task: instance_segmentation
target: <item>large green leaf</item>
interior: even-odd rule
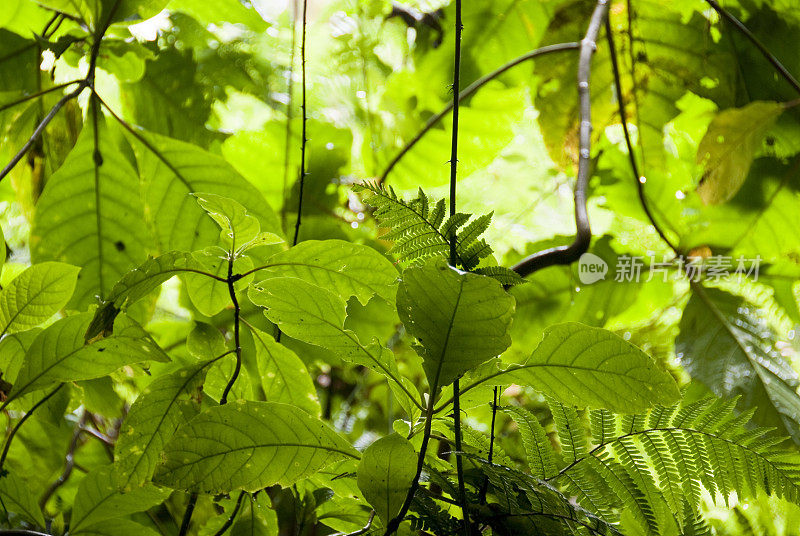
[[[337,461],[360,458],[359,453],[343,438],[327,425],[299,408],[279,403],[238,401],[238,402],[212,408],[200,414],[178,430],[164,449],[164,461],[157,471],[155,481],[175,488],[209,492],[227,492],[237,489],[254,491],[277,484],[288,486]]]
[[[106,465],[95,469],[81,481],[74,501],[70,525],[70,534],[92,533],[92,527],[104,522],[108,522],[138,512],[142,512],[166,500],[171,490],[161,489],[149,484],[123,492],[118,489],[119,476],[114,472],[114,466]]]
[[[314,240],[304,241],[288,250],[273,255],[258,273],[259,277],[296,277],[333,291],[345,300],[355,295],[364,306],[374,294],[392,303],[396,292],[394,284],[398,276],[396,268],[386,257],[370,247],[341,240],[331,239],[322,241]]]
[[[376,340],[367,345],[362,344],[354,332],[344,328],[346,316],[346,302],[339,296],[323,288],[293,277],[281,277],[262,281],[251,286],[248,295],[254,304],[266,307],[265,314],[273,323],[277,324],[286,335],[330,350],[343,360],[365,366],[387,377],[413,398],[406,386],[402,385],[394,356],[391,351],[379,344]]]
[[[258,190],[237,173],[224,159],[190,144],[150,133],[140,133],[156,153],[139,141],[134,142],[140,173],[145,182],[145,197],[148,213],[155,225],[157,242],[162,250],[196,251],[219,242],[219,229],[214,222],[189,194],[196,192],[207,192],[232,199],[247,207],[247,212],[258,219],[261,230],[281,234],[278,218]]]
[[[285,403],[303,409],[313,415],[319,416],[321,411],[319,402],[312,378],[303,362],[293,351],[277,342],[272,336],[255,328],[251,329],[257,353],[258,367],[265,396],[268,401]]]
[[[408,332],[418,340],[421,346],[416,349],[423,359],[423,366],[434,397],[441,389],[475,366],[503,352],[509,345],[511,341],[508,331],[514,308],[514,299],[504,291],[500,283],[487,277],[461,272],[450,267],[440,260],[433,260],[420,267],[407,268],[402,275],[402,281],[398,289],[397,302],[399,315]]]
[[[692,294],[681,318],[679,335],[676,340],[676,352],[683,366],[693,377],[702,382],[718,395],[727,397],[740,396],[739,404],[742,409],[755,409],[754,421],[762,425],[775,427],[790,434],[796,441],[800,441],[800,396],[796,393],[800,383],[797,372],[775,347],[777,336],[757,307],[744,299],[721,290],[694,285]]]
[[[131,407],[120,430],[119,437],[115,446],[115,465],[122,478],[119,483],[126,487],[142,484],[151,477],[160,460],[160,452],[179,426],[193,414],[199,412],[203,384],[207,368],[213,361],[206,360],[158,378],[146,387]]]
[[[49,260],[63,261],[82,267],[71,305],[79,309],[96,302],[96,296],[106,297],[115,283],[126,273],[144,261],[152,242],[144,218],[144,209],[139,193],[139,178],[115,135],[117,128],[108,127],[99,117],[96,134],[90,122],[83,128],[76,144],[61,167],[49,180],[38,203],[31,233],[31,254],[34,262]]]
[[[733,198],[746,179],[754,158],[768,129],[784,111],[785,105],[774,102],[755,101],[741,108],[724,110],[715,117],[698,147],[697,159],[704,165],[704,175],[696,191],[705,204],[717,204],[725,202]]]
[[[366,449],[358,466],[357,475],[358,486],[367,501],[371,504],[382,521],[387,523],[398,514],[408,492],[409,487],[416,473],[417,455],[411,442],[395,433],[380,439],[376,441]]]
[[[45,388],[53,383],[100,378],[126,365],[148,361],[169,361],[167,356],[140,325],[126,315],[119,316],[114,323],[114,334],[87,345],[84,336],[92,318],[92,313],[84,313],[59,320],[40,333],[30,347],[11,394],[15,398],[29,392]]]
[[[546,330],[542,341],[525,362],[491,374],[492,378],[486,380],[498,385],[507,385],[513,383],[529,386],[568,405],[609,409],[616,412],[626,413],[645,410],[655,404],[670,404],[679,398],[679,392],[675,381],[669,373],[661,369],[650,357],[635,346],[610,331],[573,322],[555,325]],[[474,384],[465,384],[464,389]]]
[[[80,269],[74,266],[55,262],[46,262],[29,267],[0,292],[0,336],[35,327],[50,318],[68,302],[73,293]]]

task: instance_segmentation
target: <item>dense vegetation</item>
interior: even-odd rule
[[[0,15],[0,220],[5,246],[0,254],[0,406],[5,434],[0,461],[0,534],[100,536],[273,535],[796,534],[800,524],[800,381],[796,327],[800,322],[800,111],[799,11],[794,0],[469,0],[328,0],[2,0]]]

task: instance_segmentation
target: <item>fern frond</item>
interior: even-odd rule
[[[406,201],[400,198],[392,188],[367,182],[353,187],[355,191],[370,193],[364,202],[375,208],[375,217],[381,227],[391,229],[382,238],[395,243],[391,251],[401,262],[415,264],[434,256],[448,257],[450,252],[449,240],[452,236],[456,236],[456,258],[458,267],[467,270],[474,270],[482,260],[492,254],[492,248],[480,236],[489,228],[492,214],[478,216],[471,220],[472,214],[458,213],[445,219],[445,199],[434,201],[420,189],[416,198]],[[481,273],[497,279],[504,284],[512,285],[521,282],[521,278],[510,270],[493,267]]]
[[[554,455],[545,431],[535,416],[526,409],[515,406],[500,408],[511,417],[517,425],[521,436],[526,453],[528,465],[533,476],[540,478],[547,478],[556,474],[557,470]]]
[[[580,502],[593,510],[607,503],[614,507],[628,509],[642,526],[652,533],[658,533],[657,519],[665,519],[656,513],[672,513],[679,529],[702,531],[696,513],[700,503],[702,486],[726,500],[733,490],[742,498],[766,492],[796,503],[800,498],[800,455],[780,447],[781,440],[766,434],[770,430],[746,428],[752,412],[735,414],[736,401],[709,398],[691,404],[652,408],[648,413],[620,416],[601,409],[591,411],[589,417],[594,445],[590,449],[582,441],[585,426],[574,409],[549,401],[566,464],[556,476],[547,480],[574,492]],[[613,490],[614,498],[590,496],[595,480],[593,472]]]

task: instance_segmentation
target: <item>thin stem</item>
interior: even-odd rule
[[[241,371],[242,361],[242,350],[240,340],[240,305],[236,296],[235,287],[235,281],[240,278],[235,278],[233,273],[234,261],[233,253],[231,252],[229,258],[227,280],[227,284],[231,301],[234,306],[234,339],[236,358],[236,362],[234,371],[222,394],[220,401],[220,405],[226,404],[228,396]]]
[[[510,69],[525,62],[551,53],[579,49],[580,43],[571,42],[551,45],[536,49],[517,58],[478,79],[458,94],[458,103],[473,95],[481,88]],[[450,102],[444,109],[429,119],[423,127],[400,151],[392,160],[377,180],[379,184],[383,183],[394,168],[417,143],[453,109],[454,102]]]
[[[490,432],[490,442],[488,456],[489,463],[492,463],[495,437],[495,426],[497,410],[498,391],[498,387],[494,386],[493,393],[492,412]],[[480,503],[485,505],[486,499],[486,495],[488,490],[489,480],[487,475],[484,479],[480,492]]]
[[[53,107],[35,129],[31,136],[23,146],[3,169],[0,173],[0,182],[4,179],[16,166],[33,146],[42,134],[46,128],[65,104],[76,97],[87,87],[88,83],[84,80],[79,82],[78,87],[74,90],[60,99]]]
[[[349,533],[336,533],[330,536],[359,536],[365,534],[369,531],[371,527],[376,514],[377,513],[373,510],[370,514],[367,522],[364,527],[361,528]]]
[[[418,457],[416,472],[399,513],[387,524],[387,529],[383,536],[390,536],[396,532],[408,511],[418,488],[420,478],[424,465],[424,461],[429,441],[431,437],[433,416],[434,404],[434,397],[430,395],[425,417],[425,425],[419,452]]]
[[[12,529],[10,530],[0,529],[0,535],[9,536],[51,536],[49,534],[32,530],[20,529]]]
[[[66,452],[64,468],[59,478],[50,485],[40,499],[39,504],[40,508],[44,510],[49,500],[56,491],[67,482],[73,471],[75,466],[74,456],[77,449],[79,440],[82,433],[88,417],[88,412],[84,410],[74,430]]]
[[[214,535],[215,536],[222,536],[232,525],[241,507],[243,500],[244,496],[246,495],[246,491],[241,491],[238,498],[234,508],[229,517],[226,521]]]
[[[191,519],[198,497],[198,492],[193,492],[190,496],[182,521],[178,535],[179,536],[186,536],[188,532],[191,521]]]
[[[734,16],[726,10],[720,6],[716,0],[705,0],[721,17],[725,19],[731,24],[751,42],[759,51],[762,55],[788,83],[792,86],[794,90],[800,93],[800,84],[786,68],[746,26]]]
[[[24,96],[14,101],[4,104],[0,108],[0,112],[7,110],[25,102],[41,97],[48,94],[78,83],[80,83],[84,80],[79,79],[56,85],[29,95]]]
[[[296,49],[296,30],[297,8],[297,0],[292,0],[292,16],[291,20],[292,32],[291,47],[289,67],[288,88],[287,86],[288,100],[286,114],[286,119],[284,157],[284,169],[282,199],[281,214],[281,220],[282,228],[285,228],[288,180],[290,168],[291,153],[289,149],[291,141],[292,131],[293,107],[294,77],[294,69]]]
[[[449,213],[451,217],[455,215],[456,209],[459,117],[460,107],[459,97],[460,93],[461,45],[463,28],[462,15],[462,0],[455,0],[455,38],[453,72],[452,130],[451,145],[449,190],[450,188]],[[453,415],[456,456],[456,466],[459,500],[461,506],[463,519],[463,528],[465,536],[469,536],[471,531],[464,479],[462,453],[462,437],[459,386],[459,381],[457,377],[453,384],[454,411]],[[450,249],[450,264],[455,266],[457,258],[456,248],[457,244],[455,229],[449,235]]]
[[[620,72],[610,20],[607,16],[605,23],[606,37],[609,48],[616,91],[617,102],[630,164],[637,190],[638,197],[643,210],[647,218],[662,240],[680,257],[680,254],[677,248],[667,237],[665,233],[657,223],[654,216],[649,207],[649,204],[644,191],[644,177],[640,174],[627,122],[627,115],[623,98]]]
[[[302,219],[303,198],[306,168],[307,122],[307,106],[306,91],[307,93],[306,52],[307,16],[307,0],[303,0],[302,11],[301,61],[302,83],[302,96],[301,100],[302,120],[301,159],[300,165],[298,210],[292,245],[296,245],[298,241],[300,227]]]
[[[608,0],[598,0],[591,17],[586,34],[580,45],[577,82],[580,105],[579,110],[579,153],[578,170],[574,194],[576,234],[573,244],[551,248],[537,252],[527,257],[511,268],[523,277],[546,267],[556,265],[567,265],[576,261],[588,250],[591,240],[591,232],[587,209],[587,190],[591,172],[591,104],[590,85],[591,61],[596,49],[596,41],[608,9]]]
[[[65,385],[62,383],[52,391],[40,400],[19,420],[10,433],[0,457],[0,475],[3,475],[3,468],[12,442],[15,436],[26,420],[30,418],[36,410],[46,402],[60,390]]]

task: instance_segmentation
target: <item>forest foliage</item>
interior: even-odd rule
[[[800,524],[800,288],[800,57],[795,52],[800,19],[794,0],[408,0],[4,0],[0,10],[0,311],[0,412],[5,433],[0,461],[0,533],[90,536],[312,536],[374,534],[572,534],[677,535],[794,534]]]

